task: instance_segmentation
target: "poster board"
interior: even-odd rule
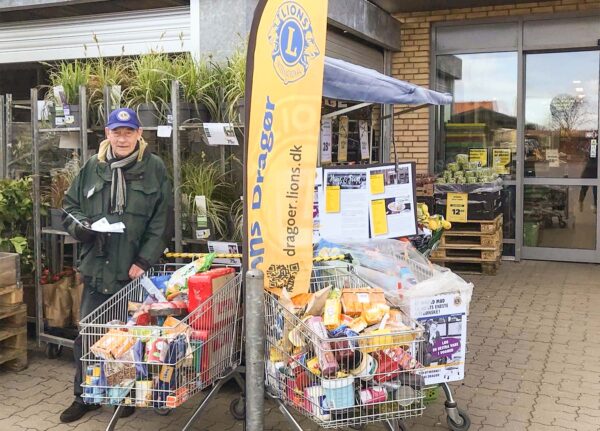
[[[323,211],[320,215],[320,228],[321,236],[330,240],[341,240],[351,238],[358,240],[369,238],[369,193],[368,174],[366,169],[326,168],[323,171],[323,192],[324,198]]]
[[[419,355],[425,368],[417,372],[425,378],[425,385],[431,385],[456,381],[464,380],[464,371],[466,351],[467,331],[467,303],[462,297],[460,293],[450,293],[438,295],[412,298],[409,303],[409,315],[423,325],[425,329],[422,355]]]
[[[512,154],[510,149],[500,148],[494,148],[492,151],[492,165],[494,172],[500,175],[506,175],[510,174],[510,167],[512,159]]]
[[[329,240],[365,240],[371,238],[393,238],[409,236],[417,234],[416,206],[415,163],[403,163],[396,165],[392,164],[371,166],[362,168],[331,167],[323,169],[323,181],[322,202],[319,213],[320,236]]]
[[[415,166],[411,163],[404,163],[396,165],[384,165],[367,169],[369,174],[370,194],[369,210],[370,214],[370,238],[392,238],[403,237],[417,234],[416,207],[416,193]]]

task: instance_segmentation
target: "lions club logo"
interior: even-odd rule
[[[117,118],[122,121],[126,121],[130,120],[130,115],[128,112],[124,111],[121,111],[117,113]]]
[[[283,3],[277,11],[273,25],[269,33],[269,42],[273,46],[272,57],[275,71],[284,84],[294,83],[304,77],[308,69],[310,61],[318,56],[320,52],[316,44],[310,19],[305,10],[295,2],[289,1]]]

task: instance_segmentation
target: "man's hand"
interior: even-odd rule
[[[137,278],[144,274],[144,270],[135,264],[133,264],[130,268],[129,272],[129,276],[132,280]]]

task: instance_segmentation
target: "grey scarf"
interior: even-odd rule
[[[112,147],[109,146],[106,155],[106,159],[112,171],[111,194],[111,205],[112,213],[122,214],[126,204],[126,183],[124,171],[136,163],[139,152],[139,145],[136,145],[135,151],[125,158],[119,159],[115,158],[112,151]]]

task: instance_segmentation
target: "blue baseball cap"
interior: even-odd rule
[[[141,127],[138,117],[135,111],[129,108],[121,108],[113,110],[110,114],[106,127],[112,130],[121,127],[125,127],[137,130]]]

